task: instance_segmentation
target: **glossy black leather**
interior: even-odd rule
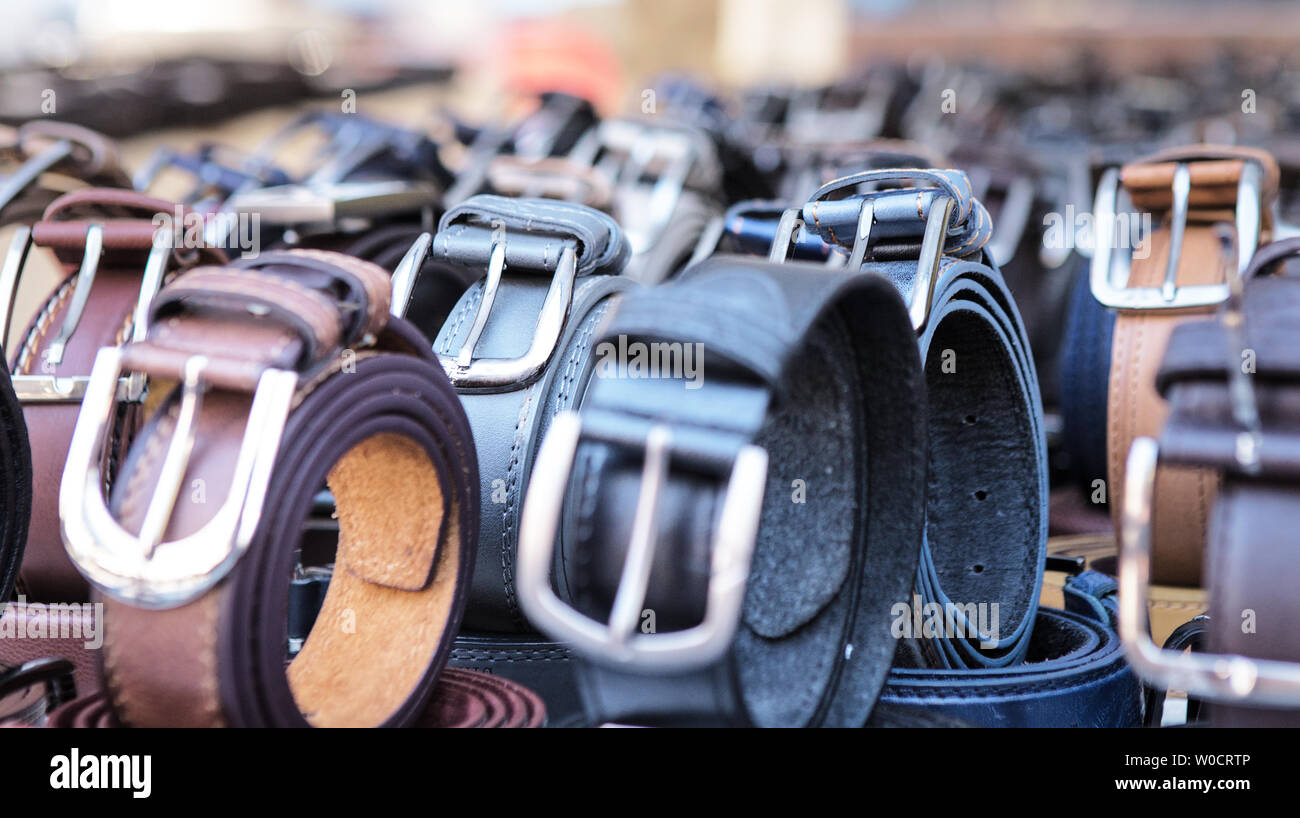
[[[28,437],[21,407],[13,390],[7,365],[0,361],[0,461],[5,471],[0,477],[0,605],[12,599],[19,568],[25,548],[32,501],[32,463]]]

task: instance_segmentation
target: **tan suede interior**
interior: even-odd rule
[[[411,440],[394,434],[383,434],[366,439],[351,449],[331,470],[327,480],[338,507],[340,536],[333,577],[317,621],[302,649],[288,668],[288,680],[296,703],[310,723],[318,727],[356,727],[382,724],[411,694],[445,634],[459,565],[459,522],[456,514],[444,514],[445,494],[427,454]]]

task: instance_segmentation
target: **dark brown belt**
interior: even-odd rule
[[[1127,461],[1128,487],[1123,499],[1123,550],[1121,556],[1121,628],[1133,667],[1157,687],[1186,691],[1189,697],[1210,702],[1211,723],[1220,726],[1300,726],[1300,560],[1296,559],[1294,524],[1300,511],[1300,338],[1294,317],[1300,312],[1300,277],[1265,274],[1280,261],[1300,254],[1300,239],[1289,239],[1260,249],[1245,274],[1244,281],[1217,318],[1181,324],[1172,334],[1156,383],[1171,410],[1158,442],[1146,436],[1135,441]],[[1146,592],[1152,546],[1152,494],[1159,491],[1157,464],[1208,468],[1219,475],[1220,487],[1210,512],[1205,547],[1209,609],[1207,622],[1208,654],[1159,649],[1141,627],[1139,604]]]
[[[173,249],[170,245],[155,247],[154,237],[160,214],[174,222],[176,204],[125,190],[91,188],[67,194],[54,201],[30,231],[21,228],[7,257],[0,286],[0,295],[8,299],[0,311],[6,336],[14,297],[32,246],[52,249],[66,274],[27,324],[10,357],[13,386],[22,404],[33,456],[33,498],[31,524],[20,574],[20,590],[32,600],[67,602],[86,600],[88,586],[66,558],[59,534],[58,492],[65,459],[95,355],[104,346],[116,347],[131,337],[143,337],[138,317],[167,275],[200,261],[217,262],[225,259],[219,251]],[[132,378],[119,384],[110,448],[120,452],[133,434],[144,389],[144,381]],[[112,480],[115,455],[105,476]]]
[[[60,499],[67,552],[105,599],[104,677],[117,717],[125,724],[144,726],[412,726],[424,712],[459,626],[475,551],[478,515],[477,466],[468,422],[427,341],[406,322],[389,317],[389,274],[376,265],[327,251],[291,250],[190,271],[163,289],[153,302],[147,338],[99,353],[68,459]],[[296,551],[315,496],[327,484],[336,499],[340,531],[334,574],[314,627],[287,669],[287,606]],[[127,371],[179,382],[142,428],[120,468],[109,508],[100,487],[101,451],[112,405],[113,384]]]

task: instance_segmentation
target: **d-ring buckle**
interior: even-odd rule
[[[190,357],[185,366],[179,412],[160,475],[138,536],[127,531],[111,514],[103,490],[102,457],[117,384],[121,378],[123,349],[106,347],[98,352],[72,439],[60,488],[59,511],[62,534],[70,558],[90,583],[108,595],[138,607],[154,609],[175,607],[195,599],[225,576],[253,539],[298,380],[296,372],[268,368],[260,377],[235,463],[229,494],[212,518],[201,529],[178,540],[162,541],[187,468],[194,441],[196,419],[204,389],[203,372],[208,360],[202,356]]]
[[[551,571],[565,494],[579,443],[585,437],[613,444],[619,441],[584,430],[581,416],[574,412],[557,413],[538,453],[522,511],[516,584],[520,605],[528,619],[546,633],[592,660],[621,667],[663,672],[685,670],[708,665],[726,654],[739,623],[766,483],[768,458],[766,450],[753,444],[742,447],[735,457],[716,529],[704,620],[687,630],[651,634],[636,633],[646,596],[657,539],[659,498],[668,476],[671,436],[668,426],[654,425],[646,438],[641,491],[637,503],[628,551],[608,622],[598,622],[559,599],[551,584]]]
[[[1219,655],[1165,650],[1154,643],[1147,629],[1146,601],[1149,583],[1152,508],[1158,460],[1158,443],[1150,437],[1139,437],[1133,443],[1127,460],[1120,534],[1119,577],[1119,629],[1128,660],[1139,674],[1154,686],[1185,691],[1189,697],[1225,702],[1291,707],[1300,706],[1300,664],[1275,660],[1257,659],[1236,655]]]

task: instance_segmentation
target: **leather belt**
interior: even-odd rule
[[[1210,514],[1205,549],[1209,597],[1208,654],[1159,650],[1133,616],[1120,624],[1133,663],[1154,686],[1186,691],[1189,697],[1211,702],[1211,722],[1220,726],[1300,726],[1300,638],[1295,627],[1298,610],[1293,585],[1300,577],[1291,539],[1300,498],[1295,416],[1300,409],[1300,358],[1296,357],[1295,316],[1300,307],[1300,278],[1264,274],[1279,262],[1300,253],[1300,240],[1289,239],[1259,250],[1217,319],[1183,323],[1173,331],[1158,374],[1157,387],[1169,402],[1169,416],[1157,444],[1150,437],[1135,440],[1126,467],[1131,484],[1124,498],[1122,572],[1125,593],[1140,597],[1146,588],[1154,545],[1153,495],[1159,502],[1159,464],[1205,467],[1219,474],[1221,483]]]
[[[799,231],[814,232],[848,258],[847,266],[890,280],[905,297],[920,346],[928,393],[929,463],[926,535],[915,589],[923,604],[954,611],[963,638],[913,639],[904,642],[916,663],[937,667],[1003,667],[1021,662],[1028,648],[1042,580],[1047,532],[1048,478],[1042,408],[1033,358],[1013,298],[983,250],[992,235],[991,218],[970,192],[970,181],[959,171],[917,170],[877,170],[847,176],[823,186],[787,223],[774,244],[774,253]],[[965,606],[998,604],[999,635],[982,639]],[[890,187],[859,194],[859,186],[868,184]]]
[[[140,319],[165,277],[202,259],[220,261],[225,256],[214,250],[186,250],[174,242],[155,242],[156,219],[160,213],[173,221],[176,204],[125,190],[91,188],[67,194],[54,201],[30,231],[22,227],[10,248],[0,280],[0,297],[5,297],[1,336],[7,335],[20,276],[33,245],[52,249],[66,274],[27,325],[10,357],[13,385],[20,400],[34,455],[32,466],[32,518],[20,577],[21,591],[33,600],[67,602],[87,599],[87,585],[66,557],[60,537],[57,493],[67,452],[94,358],[100,348],[143,337],[145,326]],[[144,379],[130,378],[119,385],[113,430],[108,444],[114,455],[106,476],[112,480],[118,454],[130,440],[138,421],[137,410],[146,393]]]
[[[696,265],[672,282],[624,296],[592,341],[600,345],[671,344],[657,349],[698,350],[699,379],[692,384],[683,366],[644,377],[607,371],[590,382],[581,412],[555,417],[534,465],[523,515],[516,590],[529,620],[582,657],[577,676],[589,721],[663,725],[862,726],[871,710],[896,648],[888,612],[912,584],[923,526],[924,454],[923,389],[917,351],[907,314],[891,284],[880,278],[719,256]]]
[[[1039,607],[1026,662],[1014,666],[976,670],[933,670],[897,668],[892,671],[880,702],[924,708],[928,713],[944,714],[982,727],[1136,727],[1142,724],[1142,700],[1139,682],[1126,662],[1120,640],[1109,624],[1092,616]]]
[[[578,711],[572,674],[564,649],[537,636],[520,611],[516,591],[516,554],[522,501],[541,438],[556,413],[579,404],[595,367],[593,333],[615,297],[634,285],[620,275],[631,250],[614,220],[581,204],[479,195],[445,213],[429,254],[437,261],[488,273],[464,294],[432,345],[458,392],[473,429],[479,467],[482,519],[478,522],[480,543],[465,618],[465,632],[457,639],[454,664],[486,670],[531,686],[544,696],[554,722],[568,722]]]
[[[0,388],[0,463],[6,464],[0,478],[0,610],[4,616],[10,615],[8,601],[12,599],[28,534],[32,502],[32,462],[28,436],[21,408],[8,377],[8,368],[0,360],[0,376],[4,376]],[[7,644],[0,639],[0,662],[13,662],[7,656]]]
[[[105,599],[105,676],[116,713],[127,725],[276,726],[410,725],[422,714],[461,619],[476,540],[477,474],[468,421],[422,337],[409,324],[389,317],[389,275],[372,264],[325,251],[282,251],[190,271],[164,288],[153,302],[147,338],[99,354],[68,458],[59,500],[68,553]],[[341,530],[334,574],[315,627],[287,669],[286,612],[295,553],[316,492],[327,483],[336,499]],[[127,371],[180,382],[143,427],[121,467],[109,509],[100,487],[100,456],[116,380]]]
[[[1124,496],[1125,461],[1134,438],[1158,434],[1168,410],[1154,388],[1156,370],[1171,332],[1190,317],[1208,314],[1228,297],[1228,277],[1242,273],[1256,246],[1269,240],[1279,172],[1273,158],[1263,151],[1233,147],[1193,146],[1159,153],[1108,172],[1099,183],[1095,208],[1098,240],[1093,257],[1091,279],[1093,293],[1102,304],[1117,311],[1112,345],[1107,422],[1108,487],[1111,498]],[[1212,471],[1179,467],[1161,467],[1155,495],[1152,578],[1166,585],[1200,586],[1203,545],[1206,540],[1206,521],[1218,483]],[[1138,212],[1155,214],[1155,229],[1126,266],[1127,251],[1116,252],[1115,224],[1121,228],[1121,239],[1131,240],[1116,206],[1121,183]],[[1121,509],[1112,502],[1111,510],[1118,531]]]
[[[426,728],[534,728],[543,726],[546,721],[546,706],[531,690],[510,681],[471,671],[449,668],[441,674],[428,705],[411,726]],[[114,714],[108,695],[101,692],[73,700],[51,711],[44,726],[51,728],[108,728],[121,726]]]
[[[108,137],[81,126],[46,120],[34,120],[16,128],[0,128],[0,159],[19,163],[12,173],[0,180],[0,224],[35,221],[60,194],[59,189],[43,187],[39,183],[46,172],[75,178],[90,186],[130,188],[130,181],[120,166],[116,145]]]

